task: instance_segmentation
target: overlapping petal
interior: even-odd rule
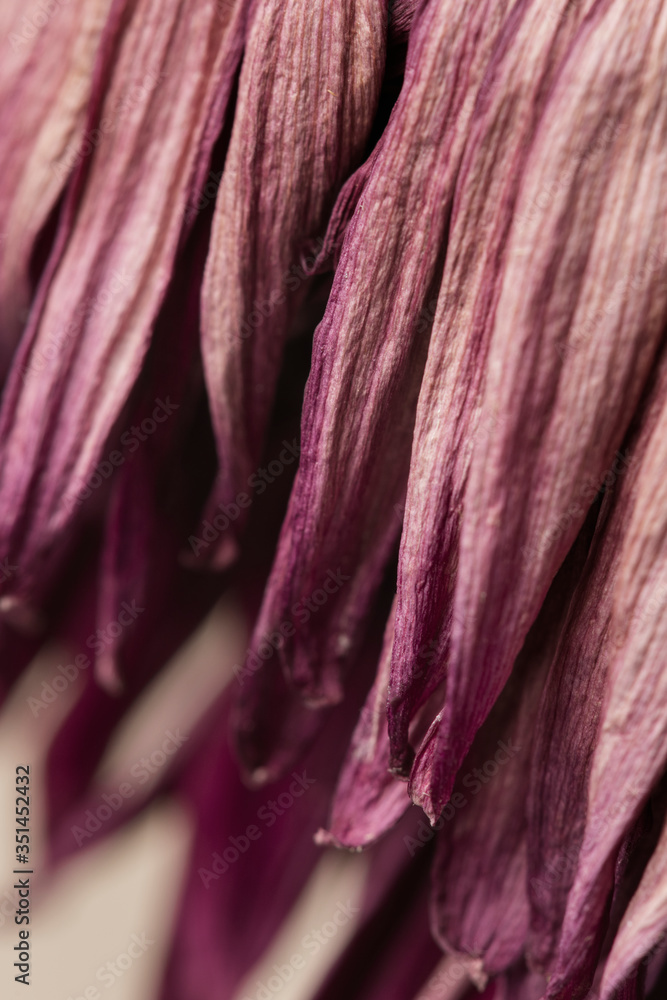
[[[217,115],[217,129],[233,84],[243,41],[242,7],[227,6],[222,18],[213,0],[162,3],[155,0],[127,0],[121,34],[107,53],[108,82],[95,125],[76,155],[80,199],[68,209],[75,219],[50,267],[49,281],[22,341],[0,415],[2,473],[0,477],[0,553],[16,562],[20,570],[3,588],[2,611],[18,620],[29,606],[40,601],[67,546],[76,521],[74,495],[94,473],[110,433],[129,396],[150,342],[151,330],[168,285],[183,226],[183,216],[199,167],[212,121]],[[98,72],[98,86],[105,86],[104,73]]]
[[[82,138],[98,44],[112,0],[74,0],[62,5],[55,3],[44,9],[11,0],[3,6],[0,36],[3,40],[3,56],[0,68],[0,132],[2,151],[2,184],[0,188],[0,379],[4,379],[10,359],[27,318],[30,301],[29,262],[37,238],[68,179],[69,168],[55,169],[69,148],[77,148]]]
[[[627,6],[617,3],[598,5],[584,22],[551,91],[522,180],[490,339],[478,421],[499,420],[498,431],[473,448],[462,513],[446,699],[441,723],[419,753],[412,771],[413,796],[434,819],[449,794],[456,772],[476,732],[502,688],[517,653],[591,501],[584,491],[589,480],[600,485],[612,464],[654,362],[667,308],[662,220],[667,200],[667,163],[661,153],[666,108],[661,80],[667,13],[661,3],[649,0],[631,12],[641,18],[642,29],[629,40]],[[531,219],[529,209],[548,190],[548,206]],[[628,125],[600,144],[610,120]],[[595,152],[573,161],[576,149]]]
[[[590,519],[558,574],[513,669],[512,675],[475,741],[463,765],[453,795],[439,820],[440,831],[432,880],[432,921],[435,935],[445,948],[483,961],[477,976],[482,985],[485,977],[505,973],[524,958],[529,924],[526,800],[534,745],[539,733],[538,709],[546,678],[582,567],[587,555],[594,518]]]
[[[550,982],[549,997],[567,997],[592,975],[604,912],[613,881],[615,861],[621,842],[633,825],[667,761],[667,734],[665,730],[666,679],[663,667],[667,620],[662,611],[667,591],[667,532],[664,471],[667,460],[667,419],[663,380],[659,386],[660,419],[649,429],[650,437],[633,485],[632,506],[626,519],[615,576],[611,621],[598,655],[607,659],[607,679],[599,733],[591,766],[585,831],[575,880],[568,898],[554,976]]]
[[[503,279],[504,253],[525,163],[553,79],[580,20],[591,5],[555,4],[552,17],[545,17],[542,3],[520,4],[504,28],[483,81],[483,97],[467,130],[468,141],[457,183],[442,284],[436,301],[430,305],[434,319],[417,411],[399,564],[397,623],[391,675],[389,716],[393,767],[407,775],[412,755],[407,732],[414,711],[446,677],[453,623],[453,599],[458,570],[463,504],[473,451],[503,433],[506,416],[491,405],[482,413],[481,400],[494,314]],[[460,630],[475,630],[475,614],[471,605],[456,611]]]
[[[302,628],[286,642],[282,657],[293,681],[311,702],[334,702],[342,696],[341,667],[360,639],[359,631],[398,537],[417,397],[422,376],[431,321],[427,306],[439,283],[452,196],[474,102],[490,51],[511,4],[489,0],[474,8],[448,2],[422,5],[412,26],[405,81],[362,196],[347,233],[325,316],[316,333],[311,372],[304,399],[301,462],[256,633],[259,638],[288,616],[290,607],[309,601],[330,568],[346,576],[345,587],[319,612],[316,628]]]
[[[243,507],[257,473],[289,323],[305,290],[306,273],[299,266],[302,254],[309,253],[326,231],[328,217],[342,183],[361,160],[377,106],[384,66],[386,38],[386,5],[384,0],[364,0],[310,4],[281,0],[261,0],[254,8],[241,76],[234,126],[217,202],[203,294],[203,352],[220,464],[219,475],[209,512],[212,517],[232,503]],[[212,562],[220,564],[230,560],[230,545],[222,540]]]
[[[385,634],[382,652],[375,680],[360,714],[334,795],[330,820],[326,831],[320,831],[319,841],[347,847],[360,848],[373,842],[395,824],[410,805],[406,785],[390,773],[389,746],[386,708],[394,629],[394,607],[392,607]]]

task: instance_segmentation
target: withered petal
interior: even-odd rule
[[[290,320],[305,291],[306,273],[298,268],[304,247],[325,234],[328,217],[340,187],[362,158],[377,106],[384,66],[386,37],[386,4],[380,0],[350,0],[305,4],[291,0],[261,0],[255,5],[241,73],[233,131],[218,194],[202,299],[202,347],[220,464],[218,480],[209,505],[209,515],[214,515],[219,504],[228,505],[253,489]],[[244,514],[235,524],[240,530]]]

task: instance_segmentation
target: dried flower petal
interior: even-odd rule
[[[554,76],[578,24],[590,4],[586,2],[565,18],[545,18],[541,3],[521,5],[504,28],[484,80],[457,182],[443,277],[437,303],[433,302],[434,321],[416,417],[399,565],[397,621],[390,690],[389,719],[393,768],[407,776],[413,758],[407,734],[414,711],[445,678],[450,652],[453,595],[456,582],[463,501],[474,449],[502,435],[505,416],[492,406],[482,414],[481,400],[495,308],[502,281],[505,246],[525,162]],[[474,631],[475,619],[470,607],[457,611],[458,626]],[[569,0],[562,0],[553,10],[566,9]]]
[[[221,468],[208,514],[215,516],[218,504],[243,506],[257,473],[289,321],[303,295],[305,274],[298,268],[301,253],[325,232],[328,215],[341,185],[362,156],[376,109],[384,64],[387,13],[381,0],[309,4],[280,0],[260,0],[254,10],[241,76],[235,122],[218,198],[203,294],[203,351]],[[229,559],[229,544],[218,550],[217,565]]]
[[[648,429],[652,432],[636,475],[632,508],[627,517],[614,582],[612,619],[598,655],[608,660],[608,673],[600,729],[591,769],[586,825],[576,877],[569,895],[559,947],[556,969],[550,984],[549,996],[569,996],[573,982],[586,982],[593,974],[604,909],[613,883],[615,856],[667,761],[667,737],[666,728],[667,680],[663,668],[664,650],[667,639],[667,618],[661,613],[667,593],[667,522],[667,488],[663,474],[667,457],[667,412],[663,380],[656,396],[661,408],[659,421]]]
[[[430,316],[423,310],[440,279],[441,260],[454,185],[465,141],[464,134],[485,65],[508,8],[507,0],[487,0],[473,11],[450,1],[421,7],[412,29],[405,82],[346,238],[325,316],[316,333],[311,372],[304,399],[301,462],[256,634],[264,635],[285,618],[288,609],[311,598],[329,568],[338,567],[347,585],[319,612],[316,629],[303,628],[286,643],[282,656],[292,680],[312,703],[334,702],[342,696],[340,669],[360,641],[360,631],[398,536],[416,404],[430,328]]]
[[[2,139],[2,184],[0,188],[0,380],[4,379],[9,361],[27,317],[30,294],[28,269],[36,239],[65,184],[70,170],[53,168],[69,149],[78,147],[83,135],[86,105],[90,96],[95,56],[111,0],[71,0],[42,21],[45,12],[27,8],[24,1],[3,3],[1,38],[7,39],[0,68],[0,135]],[[35,24],[35,14],[41,19]]]
[[[437,735],[415,763],[412,776],[415,799],[434,820],[447,798],[456,772],[476,732],[499,693],[548,588],[591,502],[581,491],[589,477],[601,484],[612,463],[653,363],[667,308],[667,258],[654,255],[662,237],[662,218],[667,202],[667,164],[660,153],[667,109],[661,77],[667,14],[658,0],[646,0],[640,5],[644,35],[629,39],[625,4],[597,5],[580,30],[551,94],[524,173],[494,320],[479,419],[482,424],[496,415],[500,431],[474,446],[463,508],[446,699]],[[594,145],[610,120],[628,122],[596,155],[579,159],[573,171],[573,149]],[[525,213],[545,189],[553,194],[541,217],[529,220]],[[523,232],[516,222],[521,215],[527,218]]]
[[[35,317],[24,337],[0,415],[2,447],[0,554],[16,561],[20,570],[5,588],[2,609],[7,613],[40,600],[69,541],[76,520],[72,495],[93,475],[108,436],[129,395],[149,345],[152,327],[167,287],[181,233],[183,215],[199,161],[199,147],[214,111],[230,92],[240,52],[242,25],[232,12],[232,24],[220,17],[213,0],[168,1],[140,0],[129,9],[130,20],[113,55],[112,80],[99,113],[98,132],[89,136],[90,160],[80,167],[87,174],[74,226],[49,287],[40,317]],[[188,39],[184,47],[174,43],[176,38]]]

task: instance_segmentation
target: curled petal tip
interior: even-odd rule
[[[196,552],[192,549],[183,549],[179,554],[179,562],[184,568],[198,570],[210,570],[221,572],[229,568],[238,560],[240,553],[240,545],[234,536],[228,533],[217,540],[214,547],[203,552]]]
[[[38,611],[20,598],[12,595],[6,595],[0,598],[0,617],[8,624],[18,631],[27,635],[36,635],[44,630],[44,620]]]
[[[120,674],[118,661],[116,656],[111,652],[107,652],[98,657],[95,664],[95,679],[108,695],[119,697],[124,693],[126,687],[125,683]]]
[[[270,770],[265,767],[258,767],[248,775],[248,780],[252,788],[260,788],[267,784],[271,778]]]

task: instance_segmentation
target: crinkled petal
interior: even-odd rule
[[[129,6],[121,38],[111,54],[110,80],[96,126],[78,154],[82,191],[73,228],[55,268],[41,309],[25,333],[0,414],[1,459],[0,492],[0,555],[15,558],[20,571],[5,586],[2,608],[6,613],[41,598],[68,543],[76,521],[76,505],[71,498],[91,477],[139,372],[150,342],[152,327],[166,291],[182,229],[184,209],[200,162],[199,144],[205,139],[214,112],[219,115],[223,95],[229,95],[240,56],[243,26],[237,7],[226,7],[222,18],[214,0],[141,0]]]
[[[667,931],[667,826],[663,825],[662,833],[658,844],[645,869],[642,879],[621,920],[609,955],[606,960],[600,985],[597,990],[601,1000],[612,1000],[620,986],[633,977],[633,973],[637,973],[641,963],[646,968],[649,958],[664,942]]]
[[[365,617],[399,534],[416,404],[432,319],[426,306],[439,282],[453,189],[464,145],[464,133],[487,59],[510,4],[504,0],[487,0],[473,9],[448,2],[421,6],[412,29],[405,81],[356,212],[348,227],[327,310],[315,336],[312,366],[304,400],[301,462],[256,634],[263,635],[289,616],[289,609],[309,603],[329,571],[340,572],[345,583],[317,614],[317,627],[302,627],[281,652],[291,679],[311,702],[334,702],[341,697],[341,668],[359,641]]]
[[[305,273],[298,268],[302,249],[325,233],[328,216],[343,181],[361,160],[376,110],[384,65],[386,37],[386,7],[382,0],[350,0],[305,4],[291,0],[260,0],[255,6],[240,79],[234,126],[217,202],[203,294],[203,352],[220,463],[219,476],[208,513],[215,517],[218,505],[238,504],[243,511],[235,526],[242,525],[245,502],[239,496],[252,497],[260,479],[258,469],[289,321],[305,289]],[[218,552],[217,563],[228,559],[228,544]]]
[[[358,848],[371,844],[395,824],[411,804],[406,785],[390,773],[389,766],[389,747],[386,706],[393,637],[394,609],[393,606],[388,622],[376,677],[360,715],[334,795],[330,821],[326,831],[320,831],[318,837],[319,843],[333,843],[339,846]]]
[[[607,677],[601,720],[590,773],[586,824],[575,881],[569,894],[554,975],[550,984],[550,996],[571,997],[574,983],[590,978],[600,943],[598,932],[613,882],[615,857],[667,761],[667,733],[665,728],[667,684],[663,667],[667,627],[664,604],[667,593],[667,489],[663,472],[667,458],[667,421],[665,367],[655,393],[660,419],[647,421],[648,440],[632,476],[620,488],[631,489],[632,502],[624,520],[623,537],[616,542],[620,552],[614,577],[611,620],[597,655],[607,662]]]
[[[592,498],[613,462],[651,368],[664,327],[667,301],[667,257],[660,251],[667,198],[667,162],[662,154],[667,106],[662,80],[667,11],[658,0],[645,0],[631,11],[624,3],[597,4],[580,29],[551,93],[522,179],[491,336],[479,421],[499,420],[498,432],[474,445],[463,506],[446,699],[431,758],[416,761],[412,775],[420,803],[433,819],[448,797],[458,767],[504,683],[547,590],[584,517]],[[549,193],[545,210],[529,217],[530,206],[544,204],[544,191]],[[610,120],[628,127],[608,133]],[[628,29],[640,17],[641,33]]]
[[[529,892],[531,900],[531,930],[528,950],[531,964],[536,969],[548,969],[557,947],[568,897],[574,878],[585,825],[587,788],[592,757],[597,737],[607,664],[600,652],[610,626],[614,572],[619,557],[618,543],[628,511],[630,489],[624,489],[616,504],[618,490],[612,487],[606,495],[583,580],[573,594],[571,613],[549,673],[537,723],[529,803]]]
[[[611,641],[603,652],[609,657],[608,680],[599,739],[594,756],[588,793],[588,813],[576,879],[570,892],[550,996],[571,996],[571,983],[589,976],[594,956],[595,937],[590,930],[599,927],[612,884],[614,859],[620,845],[666,762],[665,706],[667,698],[663,667],[664,645],[667,640],[665,615],[651,608],[651,602],[665,600],[655,595],[667,593],[667,566],[664,543],[661,554],[652,547],[656,540],[653,530],[664,520],[665,498],[660,498],[661,508],[637,511],[646,505],[638,502],[633,513],[633,524],[624,544],[616,585],[614,620],[627,634],[616,651]],[[637,489],[662,494],[656,466],[652,467],[650,485],[642,475]]]
[[[580,575],[589,546],[591,526],[585,526],[554,583],[519,656],[510,679],[476,739],[461,769],[465,776],[457,778],[454,795],[443,812],[433,873],[432,914],[434,933],[445,949],[483,959],[483,975],[494,976],[509,969],[524,956],[529,922],[526,844],[527,822],[526,803],[533,746],[538,731],[537,712],[547,674],[570,603],[574,584]]]
[[[412,715],[446,675],[449,656],[463,501],[473,450],[500,433],[504,416],[492,409],[482,416],[479,396],[484,383],[487,354],[504,261],[503,251],[513,216],[523,168],[553,78],[577,24],[591,3],[585,2],[565,17],[545,18],[541,3],[522,4],[505,26],[486,73],[458,179],[442,283],[437,302],[429,304],[435,315],[417,411],[398,573],[398,609],[390,691],[389,719],[393,768],[407,776],[413,755],[407,736]],[[474,617],[466,607],[456,612],[461,628],[474,628]],[[564,0],[553,7],[555,15],[569,4]]]
[[[3,6],[3,22],[0,34],[3,40],[3,55],[0,70],[0,143],[2,150],[2,184],[0,188],[0,380],[4,378],[10,358],[27,318],[30,297],[29,264],[36,239],[65,184],[69,171],[53,169],[69,147],[78,147],[82,137],[98,44],[111,0],[72,0],[47,17],[45,23],[34,24],[36,12],[41,18],[44,14],[20,1],[9,0]]]

